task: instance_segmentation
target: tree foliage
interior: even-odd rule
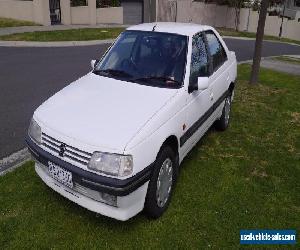
[[[120,1],[118,0],[96,0],[96,7],[99,8],[113,7],[117,7],[120,6]]]

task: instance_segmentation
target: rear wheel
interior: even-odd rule
[[[225,103],[223,109],[222,114],[219,120],[216,121],[216,125],[215,123],[217,129],[222,131],[226,130],[229,124],[230,118],[231,107],[231,103],[232,97],[231,99],[232,93],[230,93],[225,99]]]
[[[156,160],[155,165],[152,176],[149,183],[145,204],[145,211],[148,216],[152,218],[158,218],[162,215],[169,205],[177,175],[177,166],[175,154],[170,147],[166,146],[161,149]]]

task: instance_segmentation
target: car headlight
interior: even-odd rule
[[[41,128],[33,118],[32,119],[29,126],[28,133],[29,135],[36,143],[41,144]]]
[[[89,162],[88,167],[89,169],[104,173],[110,175],[117,176],[121,177],[130,175],[133,171],[133,160],[131,155],[122,155],[109,153],[95,152],[94,152]]]

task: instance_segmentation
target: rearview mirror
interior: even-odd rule
[[[209,86],[209,81],[208,77],[198,77],[198,85],[197,83],[198,87],[198,90],[204,90],[208,88]]]
[[[94,71],[95,66],[98,64],[99,60],[91,60],[91,67]]]

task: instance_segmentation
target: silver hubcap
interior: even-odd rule
[[[172,162],[168,157],[163,163],[160,169],[157,181],[156,198],[158,207],[163,207],[166,203],[168,200],[171,191],[173,178],[173,169]]]
[[[228,97],[227,97],[225,101],[225,111],[224,109],[225,113],[225,123],[228,124],[230,116],[231,103],[230,99],[232,98]]]

